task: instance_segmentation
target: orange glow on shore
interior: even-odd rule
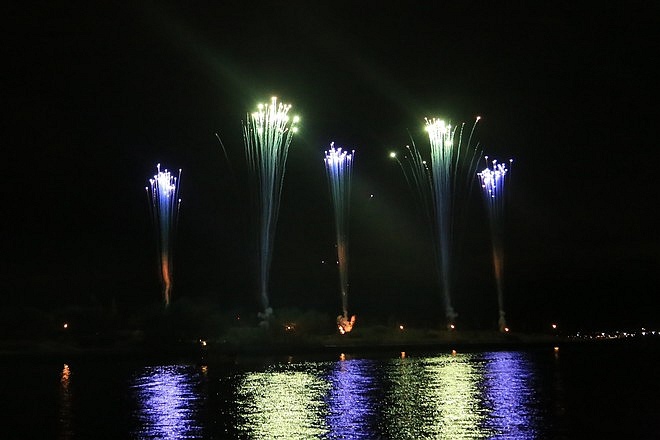
[[[345,317],[343,315],[339,315],[337,318],[337,323],[338,329],[340,333],[342,335],[351,331],[352,331],[354,324],[356,320],[356,316],[354,314],[349,320]]]

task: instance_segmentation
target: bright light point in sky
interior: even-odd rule
[[[293,119],[293,123],[296,123],[300,122],[300,117],[298,116],[294,116]]]
[[[396,154],[395,152],[391,152],[389,156],[391,157],[389,158],[396,158]]]

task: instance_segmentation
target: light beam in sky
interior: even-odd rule
[[[505,199],[505,181],[509,170],[504,163],[500,163],[496,160],[492,160],[488,168],[488,156],[485,156],[487,167],[477,174],[479,180],[482,188],[482,193],[486,207],[491,233],[494,275],[495,279],[498,299],[499,316],[498,323],[500,331],[506,332],[508,327],[506,323],[503,296],[503,268],[504,262],[503,243],[503,220]],[[513,160],[508,161],[511,165]]]
[[[243,124],[244,143],[248,168],[255,186],[254,191],[259,220],[258,246],[259,260],[259,288],[262,310],[259,315],[266,326],[272,314],[268,293],[269,277],[274,239],[277,222],[286,163],[289,149],[294,134],[297,130],[298,116],[291,118],[287,115],[292,105],[277,102],[277,97],[272,97],[269,104],[259,104],[257,111],[247,115],[247,122]]]
[[[150,185],[145,188],[150,202],[152,218],[157,230],[157,242],[164,303],[166,307],[170,304],[173,282],[173,245],[177,226],[181,200],[178,195],[181,170],[179,170],[177,177],[167,170],[162,171],[158,163],[157,168],[158,172],[149,181]]]

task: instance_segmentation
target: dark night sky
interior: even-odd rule
[[[530,8],[523,2],[510,2],[508,7],[470,2],[406,2],[406,6],[389,7],[379,2],[278,2],[266,7],[254,2],[128,3],[105,2],[8,8],[3,46],[4,71],[3,207],[0,288],[3,303],[51,308],[65,304],[116,301],[122,308],[160,298],[155,246],[144,188],[159,162],[169,169],[183,168],[181,195],[183,201],[176,253],[176,297],[207,298],[228,309],[240,305],[257,311],[246,173],[240,123],[257,102],[276,94],[302,116],[301,130],[289,153],[271,274],[271,301],[274,307],[313,307],[334,314],[341,310],[335,267],[320,263],[332,258],[334,226],[322,155],[331,142],[356,149],[351,220],[349,309],[358,314],[442,316],[440,295],[424,220],[399,168],[387,156],[392,147],[404,147],[411,136],[424,147],[423,118],[437,116],[459,123],[483,116],[476,136],[488,156],[515,160],[508,188],[505,246],[505,298],[510,322],[521,327],[558,320],[574,327],[659,324],[657,187],[654,182],[657,114],[653,98],[656,79],[651,70],[657,48],[658,11],[633,1],[595,8],[557,1]],[[475,188],[462,229],[461,249],[456,258],[454,302],[462,320],[471,325],[495,325],[497,316],[486,215]],[[230,158],[227,162],[214,133],[219,132]]]

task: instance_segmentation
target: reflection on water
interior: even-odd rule
[[[352,359],[346,360],[345,356],[334,365],[328,377],[330,388],[327,398],[328,412],[327,420],[330,430],[330,438],[352,439],[373,438],[372,433],[375,428],[369,425],[371,421],[377,419],[376,399],[381,385],[376,382],[374,375],[378,370],[378,366],[375,361],[364,359]]]
[[[484,438],[488,433],[482,426],[487,414],[481,400],[480,384],[482,376],[479,366],[473,362],[473,355],[446,355],[438,357],[417,359],[411,358],[403,358],[392,363],[387,370],[388,378],[392,385],[387,397],[385,408],[385,419],[387,423],[388,433],[392,438],[439,438],[443,439]]]
[[[132,386],[138,405],[137,418],[140,426],[135,434],[139,439],[166,439],[201,438],[203,427],[200,415],[206,397],[200,382],[200,376],[194,366],[184,365],[146,367],[134,379]]]
[[[417,358],[406,353],[387,359],[352,358],[347,355],[333,361],[271,363],[254,368],[178,365],[130,367],[125,380],[114,383],[129,383],[129,389],[117,393],[129,396],[135,407],[123,413],[115,410],[114,417],[125,417],[127,433],[119,431],[121,437],[145,439],[217,438],[282,439],[360,439],[383,438],[410,439],[428,438],[443,439],[511,438],[518,439],[543,438],[556,421],[565,417],[564,411],[543,410],[543,399],[555,399],[562,408],[564,397],[557,368],[539,370],[539,360],[526,352],[489,352],[471,354],[455,353]],[[74,374],[66,363],[60,372],[58,427],[59,439],[78,438],[86,430],[93,434],[104,425],[97,421],[81,427],[81,414],[100,414],[71,403],[84,401],[83,397],[99,389],[88,379],[98,377],[76,366]],[[102,369],[104,375],[113,375],[113,369]],[[556,362],[549,353],[548,360]],[[87,385],[79,384],[87,378]]]
[[[384,438],[410,439],[427,438],[451,439],[512,438],[536,438],[537,413],[533,377],[529,362],[523,353],[496,353],[474,354],[448,354],[435,357],[413,358],[406,356],[384,362],[373,360],[340,358],[338,362],[289,364],[283,367],[272,367],[266,371],[245,373],[238,382],[235,402],[239,432],[250,438]]]
[[[327,410],[323,398],[328,391],[329,385],[324,379],[324,372],[316,363],[304,363],[276,366],[264,372],[246,373],[239,382],[237,391],[236,412],[238,423],[237,430],[249,438],[264,439],[306,439],[323,437],[329,432],[325,420]]]
[[[495,431],[495,438],[533,439],[538,437],[536,422],[538,417],[535,404],[535,389],[534,376],[530,361],[525,352],[491,352],[484,355],[486,361],[485,388],[487,403],[491,410],[487,425]]]

